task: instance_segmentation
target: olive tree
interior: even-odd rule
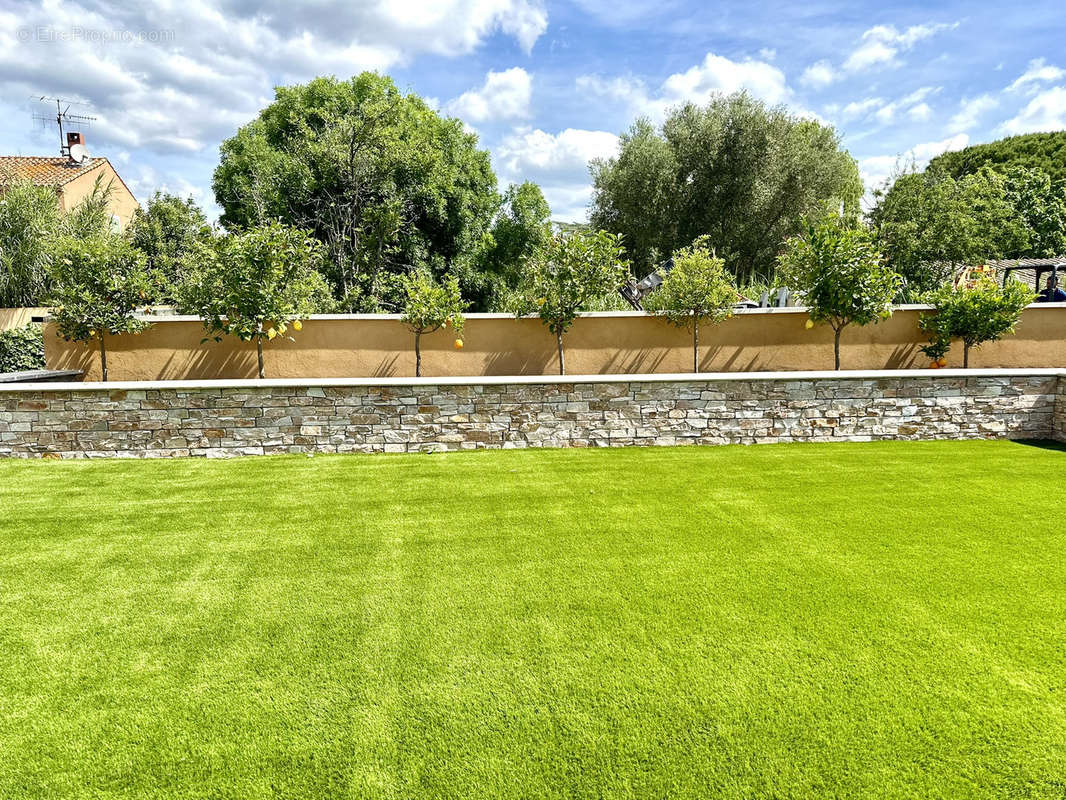
[[[560,374],[565,374],[563,336],[583,309],[615,290],[626,280],[630,266],[624,258],[621,236],[598,230],[555,236],[531,258],[520,285],[518,315],[522,315],[533,310],[556,338]]]
[[[417,269],[400,278],[402,301],[402,321],[415,335],[416,376],[421,377],[421,356],[420,341],[422,336],[451,325],[457,336],[455,343],[457,350],[463,347],[461,336],[465,321],[462,313],[464,306],[457,277],[449,276],[440,284],[427,269]]]
[[[840,370],[840,340],[842,331],[849,325],[865,326],[891,316],[891,304],[901,287],[903,279],[886,265],[875,244],[873,234],[863,227],[852,227],[837,217],[830,217],[816,224],[808,224],[805,233],[788,240],[779,260],[782,281],[804,294],[812,323],[828,323],[834,331],[834,368]]]
[[[51,299],[53,321],[57,324],[58,334],[68,341],[98,342],[103,381],[108,381],[107,350],[107,336],[141,332],[151,324],[137,316],[138,309],[146,312],[152,301],[153,282],[146,266],[144,255],[127,241],[117,235],[103,235],[84,239],[63,236],[56,244],[50,270],[53,291]]]
[[[176,293],[180,310],[200,315],[210,338],[220,342],[223,335],[232,335],[243,341],[255,341],[257,349],[258,377],[265,378],[263,342],[286,334],[290,326],[297,332],[302,328],[301,318],[321,310],[328,305],[329,287],[317,270],[321,260],[321,246],[304,231],[274,223],[247,231],[197,244]]]
[[[701,324],[717,323],[731,316],[739,294],[731,274],[721,258],[717,258],[708,246],[708,237],[700,237],[691,246],[679,249],[673,255],[673,265],[659,289],[649,297],[646,306],[649,311],[663,317],[669,323],[691,331],[693,347],[693,372],[699,372],[699,329]]]
[[[1001,287],[991,278],[986,276],[977,279],[972,285],[956,287],[947,284],[924,298],[935,307],[935,313],[922,315],[919,326],[930,335],[930,346],[926,352],[940,351],[946,354],[952,339],[961,339],[964,347],[963,367],[968,368],[970,350],[986,342],[996,341],[1013,332],[1023,309],[1036,298],[1033,292],[1021,282],[1011,280]]]

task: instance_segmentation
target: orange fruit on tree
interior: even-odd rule
[[[454,340],[454,345],[455,349],[460,350],[463,348],[464,344],[462,339],[458,338]]]
[[[944,357],[940,357],[937,362],[939,367],[946,367],[947,365],[947,359]]]

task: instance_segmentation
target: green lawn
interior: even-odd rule
[[[278,457],[229,461],[0,462],[0,798],[116,798],[841,797],[1066,798],[1066,507],[1054,493],[1066,474],[1066,451],[1004,441],[475,453],[421,456]]]

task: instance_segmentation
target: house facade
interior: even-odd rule
[[[0,156],[0,194],[5,186],[20,180],[26,180],[36,185],[50,187],[55,190],[60,209],[66,213],[92,193],[98,179],[103,187],[109,188],[109,209],[114,229],[120,232],[126,229],[139,205],[134,196],[106,157],[92,157],[79,164],[66,157],[44,157]]]

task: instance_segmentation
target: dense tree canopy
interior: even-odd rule
[[[957,179],[936,168],[900,175],[888,191],[879,196],[870,216],[880,244],[892,267],[904,277],[911,292],[932,290],[952,274],[957,265],[982,263],[993,258],[1049,257],[1062,254],[1066,241],[1066,197],[1061,190],[1053,188],[1046,173],[1012,166],[1005,175],[988,166]]]
[[[504,194],[502,204],[493,222],[490,232],[485,236],[477,259],[471,266],[471,274],[465,280],[466,296],[476,310],[503,311],[507,305],[510,295],[516,290],[521,278],[523,267],[541,247],[545,246],[552,236],[550,209],[538,185],[528,181],[518,185],[510,185]]]
[[[366,72],[347,81],[319,77],[306,84],[277,88],[275,101],[222,145],[222,160],[214,175],[215,198],[223,210],[221,222],[228,227],[252,227],[273,219],[309,230],[326,247],[326,273],[343,308],[370,310],[377,308],[389,275],[422,265],[463,275],[462,262],[473,257],[500,203],[487,151],[478,149],[476,136],[465,132],[460,121],[441,117],[414,94],[402,94],[388,77]]]
[[[743,280],[771,274],[783,240],[801,230],[803,217],[816,218],[843,205],[849,213],[856,213],[863,188],[856,162],[841,146],[836,131],[813,120],[792,116],[783,107],[770,107],[743,92],[714,99],[704,107],[687,104],[672,111],[659,131],[646,120],[639,120],[622,137],[618,156],[591,164],[595,190],[591,212],[591,224],[622,235],[637,273],[646,274],[670,253],[708,234],[733,272]]]
[[[1066,183],[1066,130],[1052,133],[1034,133],[1009,137],[992,142],[975,145],[940,155],[930,161],[929,168],[939,170],[957,179],[976,172],[983,166],[990,166],[1002,172],[1013,166],[1039,170],[1047,174],[1053,183],[1059,184]]]
[[[191,198],[183,199],[170,194],[157,191],[144,208],[137,209],[125,235],[135,247],[144,253],[148,268],[158,275],[164,286],[164,292],[157,299],[161,302],[172,300],[173,287],[179,282],[178,272],[181,261],[193,250],[195,244],[211,237],[213,232],[203,212]]]

